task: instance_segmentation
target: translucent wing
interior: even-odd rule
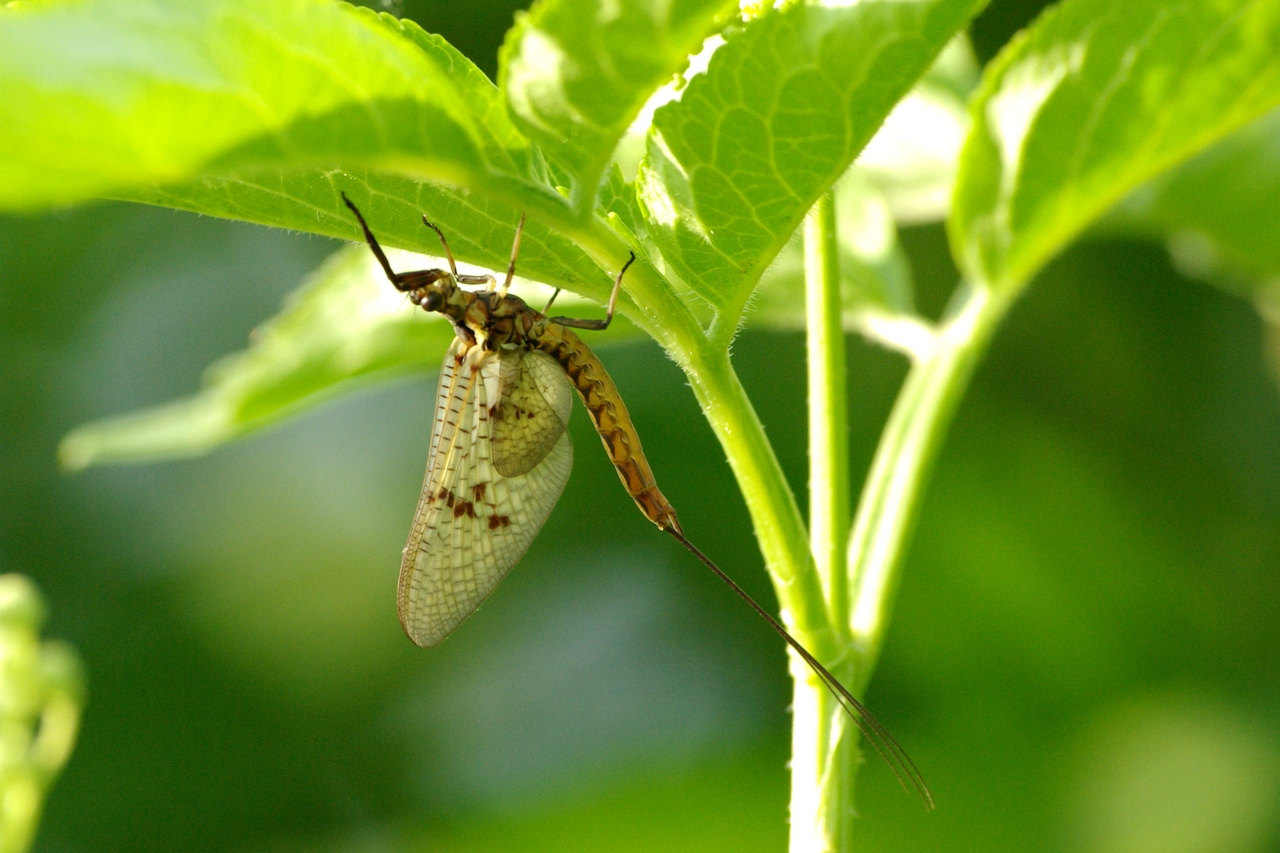
[[[525,352],[523,358],[508,356],[502,359],[500,374],[501,401],[493,416],[495,420],[493,431],[493,462],[498,474],[504,477],[512,477],[524,474],[546,457],[563,433],[572,409],[573,390],[564,372],[554,360],[540,352]]]
[[[456,340],[442,368],[426,478],[402,564],[399,586],[399,614],[406,633],[416,644],[429,647],[440,642],[488,596],[524,552],[545,521],[563,489],[572,464],[572,449],[565,427],[572,405],[572,388],[556,363],[541,353],[518,349],[494,353],[467,352],[469,344]]]

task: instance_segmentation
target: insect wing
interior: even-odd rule
[[[426,480],[402,563],[399,587],[399,615],[407,635],[420,646],[435,646],[480,605],[524,553],[550,513],[567,480],[572,462],[572,447],[565,427],[573,392],[558,366],[543,354],[521,350],[465,355],[469,345],[459,341],[451,348],[442,370]],[[499,470],[495,455],[505,461]]]
[[[547,456],[566,428],[572,408],[573,389],[560,366],[547,355],[536,351],[513,351],[502,358],[500,373],[501,401],[493,416],[493,462],[498,475],[505,477],[514,477],[529,471]]]

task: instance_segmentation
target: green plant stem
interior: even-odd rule
[[[648,264],[638,261],[628,272],[624,285],[649,312],[661,317],[661,323],[637,322],[650,331],[686,374],[707,420],[722,445],[748,507],[755,532],[781,607],[784,624],[819,657],[829,656],[836,646],[807,541],[807,533],[798,505],[752,405],[732,367],[727,351],[711,342],[686,304],[678,297],[663,277]],[[604,221],[594,217],[584,221],[574,220],[552,207],[544,211],[559,226],[605,268],[620,268],[631,252],[628,246]]]
[[[820,659],[829,659],[837,645],[829,623],[820,584],[809,549],[807,532],[800,510],[754,409],[732,366],[727,353],[698,353],[685,370],[705,416],[722,445],[752,518],[753,527],[778,598],[784,625]]]
[[[845,558],[851,513],[850,502],[845,332],[843,328],[838,236],[833,192],[829,191],[817,203],[806,222],[804,234],[807,330],[809,449],[809,515],[810,545],[833,632],[846,647],[844,607],[847,597]],[[853,820],[852,792],[857,765],[857,730],[826,687],[800,662],[793,659],[792,789],[790,807],[790,850],[795,851],[847,851],[852,849]],[[833,670],[839,679],[849,678],[848,660]]]
[[[939,328],[935,344],[914,363],[883,433],[862,497],[848,546],[849,596],[847,604],[848,622],[831,627],[828,636],[851,639],[845,656],[822,655],[834,675],[858,693],[863,691],[877,662],[902,560],[933,461],[974,369],[1014,296],[995,296],[985,289],[963,286],[951,312]],[[857,728],[821,683],[801,663],[791,661],[794,681],[791,822],[791,851],[845,853],[853,848],[853,790],[859,765]],[[835,358],[823,345],[811,337],[810,360]],[[815,496],[813,518],[832,511],[829,500]],[[823,226],[820,212],[810,236],[820,239]],[[825,275],[810,274],[809,282],[814,289]],[[815,554],[830,542],[814,538]],[[820,412],[811,396],[811,417]],[[809,264],[810,270],[827,268],[825,263]],[[829,415],[826,430],[840,419]],[[815,245],[812,260],[823,260]]]
[[[833,214],[824,213],[820,202],[808,234],[807,261],[814,338],[811,342],[811,426],[815,449],[811,501],[816,531],[811,541],[797,503],[756,414],[724,350],[715,344],[657,271],[638,263],[626,284],[642,304],[663,314],[659,341],[684,370],[707,419],[721,443],[746,502],[787,628],[857,694],[867,685],[879,653],[901,561],[931,464],[975,365],[1012,297],[995,297],[986,289],[965,287],[930,346],[918,353],[882,436],[846,547],[839,545],[848,515],[847,473],[847,402],[843,399],[844,363]],[[820,681],[793,655],[792,851],[844,853],[852,848],[852,791],[859,762],[857,729]],[[629,252],[623,240],[602,221],[561,222],[605,268],[619,268]],[[844,551],[846,571],[836,571]]]
[[[848,569],[851,580],[851,602],[847,632],[852,636],[857,656],[853,682],[847,685],[857,693],[865,687],[878,659],[909,536],[918,515],[923,487],[956,408],[967,387],[974,368],[1013,298],[1012,294],[997,295],[984,288],[962,285],[948,317],[940,324],[933,348],[915,360],[884,430],[860,499],[848,550]]]
[[[777,596],[785,625],[819,657],[828,657],[837,648],[808,544],[806,528],[798,506],[752,404],[733,369],[727,351],[710,341],[696,319],[661,275],[649,265],[636,262],[624,285],[639,297],[637,301],[661,315],[659,341],[685,372],[707,419],[725,451],[752,518],[753,527]],[[600,219],[572,230],[576,240],[606,268],[622,266],[630,251],[621,238]]]
[[[853,793],[860,760],[858,751],[859,731],[853,721],[835,699],[830,690],[793,656],[791,672],[793,678],[790,825],[789,850],[793,853],[845,853],[853,849],[854,810]],[[853,669],[847,663],[828,669],[843,683],[848,684]]]
[[[809,460],[809,526],[811,550],[836,627],[845,623],[841,611],[846,595],[845,555],[851,517],[850,496],[845,332],[843,328],[838,237],[833,191],[829,191],[815,204],[804,231],[808,373]]]

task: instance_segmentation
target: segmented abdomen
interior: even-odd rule
[[[585,343],[570,329],[549,323],[545,333],[531,337],[536,346],[556,359],[578,392],[626,489],[644,514],[661,529],[674,528],[678,533],[681,529],[675,510],[659,490],[626,407],[613,381],[600,361]]]

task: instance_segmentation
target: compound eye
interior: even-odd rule
[[[429,311],[439,311],[443,304],[443,296],[437,291],[430,291],[421,299],[420,304],[423,309]]]

